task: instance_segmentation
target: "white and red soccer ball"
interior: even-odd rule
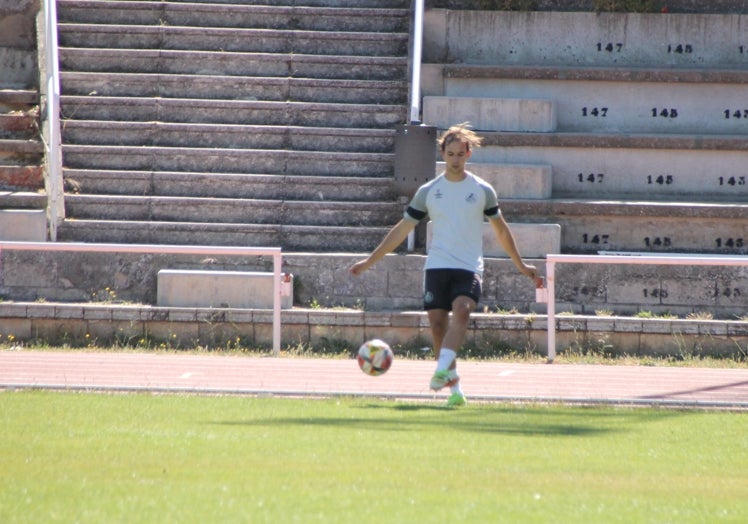
[[[358,350],[357,361],[360,368],[365,374],[372,376],[376,376],[384,374],[392,365],[394,358],[394,353],[387,343],[379,339],[374,339],[363,343]]]

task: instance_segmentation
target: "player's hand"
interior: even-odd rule
[[[357,276],[363,273],[368,267],[368,260],[362,260],[353,264],[349,269],[350,273]]]
[[[536,288],[543,288],[543,280],[541,276],[540,276],[536,267],[532,265],[525,265],[523,273],[531,279],[535,285]]]

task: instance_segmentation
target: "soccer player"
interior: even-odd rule
[[[482,227],[486,216],[498,241],[521,273],[532,279],[536,286],[540,284],[537,268],[522,261],[515,240],[498,207],[497,194],[491,185],[464,168],[474,149],[481,146],[482,138],[470,129],[467,122],[449,128],[437,141],[441,155],[446,164],[445,172],[423,185],[418,189],[401,219],[368,257],[353,264],[349,271],[354,275],[359,275],[398,247],[421,220],[428,215],[432,223],[432,239],[425,266],[424,291],[424,307],[428,315],[437,362],[436,370],[430,382],[430,388],[434,390],[450,387],[449,407],[467,404],[456,369],[456,357],[465,339],[470,315],[475,309],[480,298],[483,269]]]

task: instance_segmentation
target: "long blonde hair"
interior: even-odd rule
[[[462,123],[451,126],[437,141],[441,151],[444,151],[447,146],[452,142],[459,141],[466,144],[468,152],[473,148],[477,148],[481,146],[483,139],[470,129],[471,126],[469,122],[464,122]]]

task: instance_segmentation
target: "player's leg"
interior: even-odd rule
[[[480,275],[465,271],[458,270],[452,272],[450,283],[450,293],[453,298],[450,307],[453,316],[449,321],[442,343],[437,363],[437,367],[430,384],[431,389],[438,390],[444,387],[450,387],[452,391],[448,405],[464,405],[466,401],[460,386],[460,380],[456,370],[456,357],[465,340],[469,324],[470,314],[476,309],[481,289],[481,280]]]
[[[461,392],[458,385],[461,378],[457,375],[457,353],[465,341],[471,312],[475,310],[476,304],[472,298],[461,295],[452,301],[452,319],[445,322],[446,331],[436,357],[436,369],[430,383],[431,389],[438,390],[447,386],[453,387],[457,385],[457,391]],[[429,313],[429,322],[433,317],[441,319],[441,315]]]
[[[453,312],[442,342],[437,371],[444,369],[454,369],[456,357],[466,338],[471,313],[476,309],[481,292],[481,276],[472,272],[461,270],[450,270],[449,289],[451,303],[449,309]]]
[[[445,336],[448,330],[449,324],[449,312],[451,308],[451,297],[449,287],[449,271],[441,269],[430,269],[425,271],[424,278],[424,299],[423,306],[428,315],[432,337],[433,347],[437,360]]]
[[[455,298],[452,304],[452,318],[448,325],[448,328],[443,339],[442,347],[451,348],[457,353],[463,344],[465,339],[469,324],[470,315],[475,309],[477,305],[475,300],[467,296],[462,295]]]
[[[431,330],[434,350],[437,361],[437,372],[432,379],[430,387],[436,390],[443,388],[451,381],[445,367],[445,373],[440,373],[439,363],[441,359],[452,356],[450,360],[454,360],[454,352],[450,350],[443,350],[443,341],[449,330],[450,322],[449,315],[452,305],[452,298],[451,281],[453,274],[452,270],[438,269],[430,269],[425,271],[424,280],[424,308],[427,312]]]
[[[461,348],[464,342],[467,332],[470,314],[474,311],[477,305],[472,298],[464,296],[458,296],[453,302],[452,319],[444,344],[454,344],[454,347]],[[462,390],[456,367],[456,353],[455,357],[448,369],[450,381],[446,384],[450,387],[450,396],[446,404],[451,407],[464,406],[467,402],[466,398]]]
[[[432,338],[433,347],[436,359],[438,360],[440,350],[442,346],[444,338],[447,332],[449,325],[449,311],[445,309],[429,309],[427,313],[429,321]]]

